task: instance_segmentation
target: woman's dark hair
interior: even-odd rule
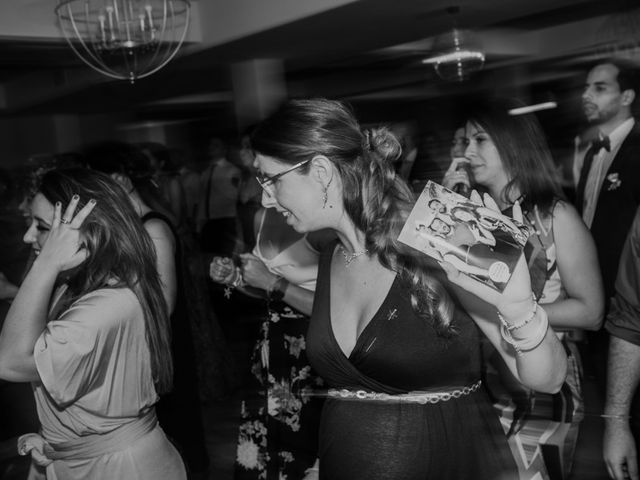
[[[150,352],[152,372],[158,393],[168,392],[172,386],[173,369],[170,348],[170,326],[167,310],[156,265],[155,248],[130,202],[126,192],[112,179],[107,175],[84,168],[51,170],[42,176],[38,190],[51,204],[61,202],[63,212],[74,194],[80,195],[79,211],[90,199],[96,199],[96,205],[80,228],[88,254],[87,260],[71,273],[69,288],[72,302],[90,292],[103,288],[115,288],[128,287],[134,292],[140,303],[144,314],[146,338]]]
[[[131,181],[133,186],[143,200],[152,210],[157,211],[168,217],[177,226],[176,217],[172,212],[167,200],[163,196],[159,187],[153,177],[154,172],[149,158],[139,146],[117,141],[105,141],[90,145],[83,150],[84,160],[89,168],[108,174],[121,174],[127,176]]]
[[[534,114],[510,115],[509,110],[525,105],[517,99],[495,98],[473,104],[468,110],[467,121],[480,127],[489,135],[496,147],[505,170],[510,180],[502,192],[502,202],[511,203],[513,189],[517,188],[524,197],[524,205],[529,208],[536,206],[545,214],[550,214],[556,201],[564,198],[560,185],[554,163],[544,134],[537,119]]]
[[[357,228],[365,233],[367,249],[371,255],[375,254],[382,265],[395,271],[411,283],[411,298],[414,309],[419,315],[433,320],[433,324],[440,333],[449,334],[454,332],[452,324],[453,304],[441,281],[441,271],[424,255],[419,254],[397,240],[399,234],[415,202],[414,195],[404,181],[394,174],[393,162],[401,153],[400,143],[386,127],[362,131],[351,109],[345,103],[324,99],[289,100],[270,117],[257,126],[250,139],[254,151],[292,165],[321,154],[331,161],[339,174],[343,185],[342,192],[345,211]],[[301,172],[309,172],[308,164],[301,168]]]

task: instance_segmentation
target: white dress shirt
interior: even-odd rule
[[[610,142],[610,151],[607,151],[603,148],[595,155],[589,172],[585,186],[583,211],[582,216],[586,225],[590,228],[592,224],[601,188],[605,178],[606,174],[623,142],[634,126],[635,121],[632,116],[614,129],[609,136]],[[576,143],[573,172],[574,180],[574,186],[576,186],[579,178],[587,148],[580,149],[577,140]]]

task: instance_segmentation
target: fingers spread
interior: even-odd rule
[[[57,201],[54,207],[54,215],[52,223],[52,227],[54,228],[59,226],[60,225],[61,215],[61,203]]]
[[[96,205],[96,201],[94,199],[90,199],[86,204],[75,216],[71,222],[71,226],[74,228],[79,228],[90,213]],[[77,206],[77,202],[79,201],[79,196],[78,199],[73,206],[73,212]],[[67,213],[74,202],[72,201],[67,209]],[[64,217],[68,219],[72,217]],[[67,215],[66,211],[64,215]]]
[[[63,217],[62,215],[61,223],[70,223],[78,204],[79,200],[79,197],[76,193],[72,198],[66,208]]]

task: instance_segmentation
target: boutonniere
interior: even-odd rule
[[[619,174],[617,173],[612,173],[608,175],[607,175],[606,179],[608,183],[607,190],[607,191],[611,191],[615,190],[619,188],[622,182],[619,178]]]

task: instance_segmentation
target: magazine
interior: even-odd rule
[[[424,188],[402,229],[398,240],[439,261],[447,261],[461,271],[501,292],[506,286],[530,234],[528,227],[492,209],[472,201],[430,180]]]

